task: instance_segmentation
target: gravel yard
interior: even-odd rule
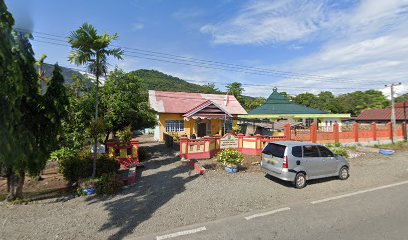
[[[78,238],[97,239],[122,239],[126,237],[134,237],[167,230],[173,228],[200,222],[209,221],[257,209],[279,207],[292,203],[315,200],[339,194],[392,183],[408,179],[408,152],[398,152],[391,157],[383,156],[376,153],[367,153],[357,158],[350,159],[351,168],[350,172],[351,176],[347,181],[341,181],[334,178],[310,182],[305,189],[299,190],[292,188],[290,184],[267,177],[259,171],[247,171],[234,174],[228,174],[218,168],[208,171],[205,175],[197,176],[190,168],[179,161],[175,151],[153,142],[142,139],[150,155],[150,160],[145,163],[145,168],[138,170],[139,177],[136,184],[126,189],[119,195],[112,197],[67,198],[51,199],[33,202],[26,205],[12,205],[0,202],[0,239],[74,239]]]

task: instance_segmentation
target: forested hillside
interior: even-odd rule
[[[139,70],[130,72],[130,74],[133,74],[143,80],[142,87],[148,90],[168,91],[185,92],[215,93],[221,93],[221,91],[215,88],[215,86],[211,84],[206,85],[202,85],[191,83],[176,77],[171,76],[155,70],[145,70],[143,69]]]

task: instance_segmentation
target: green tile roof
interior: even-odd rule
[[[268,98],[264,104],[254,109],[248,113],[248,115],[271,114],[327,114],[327,112],[311,108],[305,106],[292,103],[285,97],[279,93],[275,87],[272,94]]]

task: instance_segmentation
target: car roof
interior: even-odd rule
[[[282,145],[289,147],[300,146],[304,146],[306,145],[311,146],[309,145],[323,146],[320,144],[313,143],[307,142],[291,141],[278,141],[276,142],[270,142],[270,143]]]

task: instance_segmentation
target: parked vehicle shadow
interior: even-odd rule
[[[108,239],[122,239],[133,232],[134,229],[141,223],[147,220],[153,215],[155,211],[178,194],[185,190],[185,184],[195,179],[197,176],[189,176],[188,173],[190,170],[189,166],[180,163],[176,167],[165,167],[166,171],[158,171],[149,175],[144,175],[143,172],[160,166],[157,164],[150,164],[144,169],[137,170],[137,183],[123,192],[124,196],[116,200],[112,199],[105,202],[105,208],[109,213],[109,221],[102,226],[99,231],[118,228],[119,230]],[[176,163],[170,159],[163,159],[160,161]]]
[[[307,185],[312,185],[327,182],[335,180],[339,180],[340,179],[336,176],[332,177],[329,177],[317,179],[309,180],[307,181]],[[265,174],[265,178],[267,178],[272,181],[278,184],[288,187],[293,187],[293,183],[288,181],[285,181],[275,177],[271,176],[267,174]]]

